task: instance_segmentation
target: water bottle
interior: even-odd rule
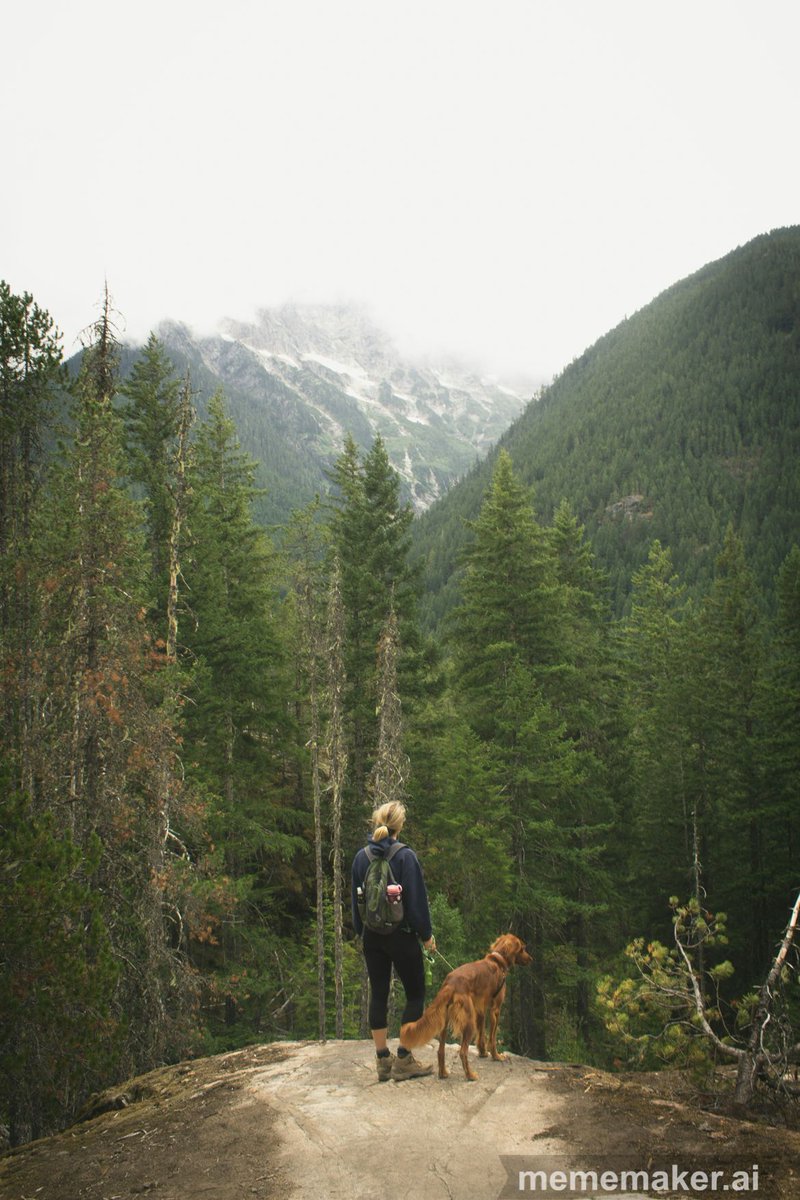
[[[434,959],[434,955],[430,951],[423,948],[424,977],[426,992],[432,988],[432,966]]]

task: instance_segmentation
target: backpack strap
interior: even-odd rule
[[[385,861],[389,862],[399,850],[406,847],[404,843],[396,842],[383,857]],[[372,846],[367,843],[364,848],[367,858],[371,862],[379,857]]]

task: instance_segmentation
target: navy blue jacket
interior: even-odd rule
[[[402,897],[406,924],[425,942],[433,935],[427,894],[421,867],[414,851],[405,845],[391,860],[390,868],[395,879],[403,888]],[[363,924],[357,909],[356,888],[363,885],[369,863],[366,852],[364,847],[357,852],[352,865],[352,910],[353,922],[357,935],[363,934]],[[370,840],[369,845],[379,855],[385,853],[398,839],[387,837],[377,843]]]

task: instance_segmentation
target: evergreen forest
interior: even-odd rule
[[[458,600],[458,557],[468,539],[468,521],[475,520],[501,448],[510,454],[522,482],[535,489],[537,512],[549,523],[565,497],[581,521],[608,576],[610,600],[616,617],[630,611],[633,573],[645,564],[653,541],[669,547],[680,578],[695,599],[709,589],[730,522],[741,537],[759,588],[771,600],[776,574],[797,533],[800,508],[800,226],[765,234],[671,287],[580,355],[530,404],[489,456],[418,521],[413,554],[424,574],[422,613],[426,626],[434,628]]]
[[[415,527],[380,436],[364,451],[349,437],[330,472],[328,491],[297,508],[276,538],[256,520],[261,490],[222,393],[201,398],[153,335],[123,375],[109,299],[88,333],[77,376],[68,376],[54,319],[29,296],[0,283],[0,1118],[15,1145],[68,1125],[93,1092],[161,1064],[268,1040],[366,1036],[366,979],[350,916],[349,870],[375,805],[400,797],[410,813],[403,836],[423,863],[439,948],[453,965],[478,957],[507,929],[525,939],[535,964],[511,979],[501,1031],[508,1049],[537,1058],[649,1067],[709,1061],[698,1020],[681,1016],[686,979],[661,999],[641,979],[673,979],[688,945],[715,990],[705,1012],[719,1040],[746,1035],[800,884],[800,558],[796,472],[800,378],[800,239],[792,231],[761,241],[670,292],[587,352],[525,413],[495,454]],[[652,519],[603,521],[608,505],[635,493],[652,506]],[[796,977],[779,983],[781,1029],[797,1021]],[[747,281],[757,259],[775,283],[768,302]],[[709,373],[682,371],[703,337]],[[434,987],[449,968],[437,958]]]

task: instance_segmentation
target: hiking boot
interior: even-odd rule
[[[430,1075],[433,1071],[433,1066],[420,1064],[414,1057],[412,1053],[402,1056],[396,1056],[391,1071],[391,1078],[396,1081],[400,1081],[416,1077]]]
[[[392,1077],[392,1068],[395,1061],[395,1056],[391,1053],[387,1056],[376,1056],[378,1081],[382,1082],[387,1081]]]

